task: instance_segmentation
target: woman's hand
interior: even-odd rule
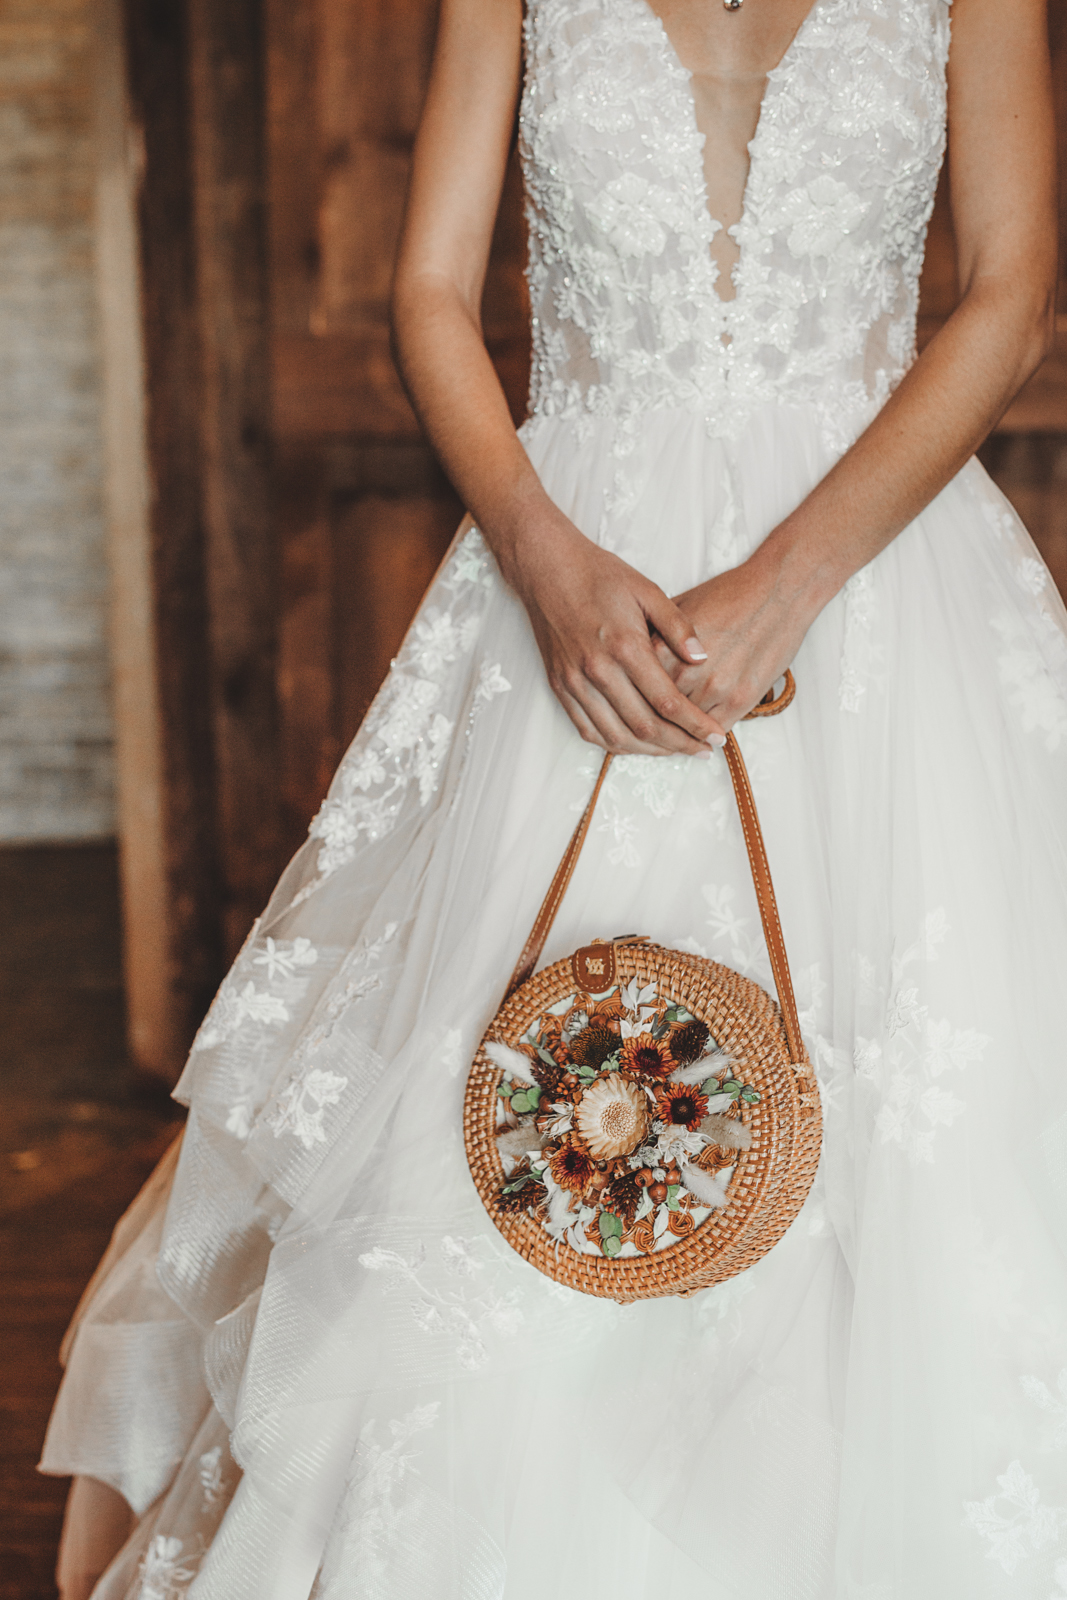
[[[692,628],[707,653],[707,660],[696,666],[682,666],[675,655],[660,643],[657,651],[661,665],[691,702],[712,716],[727,731],[761,700],[791,663],[807,631],[828,595],[817,595],[814,584],[790,577],[790,565],[775,557],[773,538],[747,561],[676,598],[676,604],[692,624]]]
[[[555,507],[549,507],[506,553],[497,546],[507,580],[515,588],[527,609],[553,691],[584,739],[614,753],[710,755],[709,747],[724,743],[724,727],[674,685],[673,674],[694,671],[705,655],[689,618],[653,583],[616,556],[589,542]]]
[[[125,1499],[112,1487],[94,1478],[78,1475],[73,1478],[67,1502],[56,1570],[56,1583],[61,1600],[87,1600],[97,1582],[130,1535],[135,1519]]]

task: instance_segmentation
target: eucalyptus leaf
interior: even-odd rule
[[[678,1196],[680,1185],[669,1185],[667,1191],[667,1206],[669,1211],[679,1211]]]
[[[598,1224],[601,1236],[604,1241],[612,1237],[620,1237],[623,1231],[623,1225],[621,1219],[612,1212],[604,1210],[599,1215]]]
[[[760,1093],[749,1086],[742,1088],[741,1097],[746,1104],[755,1104],[759,1102],[760,1098]]]
[[[537,1109],[539,1105],[541,1097],[541,1088],[535,1084],[527,1088],[525,1092],[526,1097],[529,1102],[531,1109]]]
[[[610,1258],[616,1257],[619,1253],[622,1247],[621,1237],[613,1236],[604,1237],[602,1246],[604,1255]]]
[[[513,1094],[511,1101],[511,1108],[515,1113],[520,1115],[529,1112],[532,1108],[531,1102],[529,1096],[525,1090],[523,1092]]]

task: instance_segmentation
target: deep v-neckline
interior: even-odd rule
[[[729,272],[736,292],[727,300],[714,288],[715,298],[724,313],[730,313],[737,305],[742,293],[744,252],[743,241],[761,133],[767,118],[768,108],[782,81],[788,74],[808,32],[828,0],[812,0],[808,10],[776,64],[768,70],[753,133],[747,145],[749,166],[742,192],[738,221],[729,228],[712,212],[703,155],[698,160],[697,188],[705,213],[715,229],[731,233],[738,246],[738,258]],[[653,7],[650,0],[632,0],[640,11],[647,15],[656,29],[664,65],[684,75],[688,83],[687,98],[691,125],[699,140],[702,152],[706,137],[699,123],[692,71],[685,67],[663,19]],[[716,284],[718,280],[718,264],[712,260],[709,252],[709,261],[715,268]]]

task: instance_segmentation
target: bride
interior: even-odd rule
[[[445,0],[394,289],[397,359],[425,427],[470,512],[310,832],[206,1018],[177,1093],[191,1107],[185,1136],[123,1220],[73,1326],[42,1468],[75,1475],[58,1574],[64,1600],[531,1600],[566,1594],[616,1600],[1043,1600],[1067,1595],[1067,1065],[1062,1016],[1067,945],[1067,617],[1036,550],[973,453],[1048,349],[1055,268],[1053,128],[1043,0],[527,0]],[[737,727],[758,799],[826,1123],[820,1176],[796,1223],[758,1266],[703,1294],[621,1307],[558,1287],[510,1251],[483,1212],[462,1156],[463,1079],[606,750],[618,753],[545,959],[623,927],[770,981],[747,861],[722,755],[723,737],[791,664],[798,696],[783,717]],[[534,354],[529,415],[517,438],[479,330],[482,281],[516,112],[527,188]],[[915,360],[916,285],[948,120],[960,307]]]

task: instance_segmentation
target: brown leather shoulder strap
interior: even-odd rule
[[[505,995],[505,1001],[533,974],[561,902],[572,877],[591,822],[594,810],[613,758],[609,753],[604,760],[592,794],[565,852],[521,954]]]
[[[798,1065],[807,1061],[801,1032],[789,965],[766,851],[750,781],[739,745],[732,732],[728,735],[724,752],[732,779],[756,893],[762,925],[792,1062]]]
[[[791,1060],[798,1066],[807,1062],[773,884],[751,785],[739,746],[732,732],[727,737],[724,752],[734,789],[758,904]],[[561,902],[572,877],[592,819],[593,813],[613,758],[609,753],[604,759],[594,790],[557,870],[509,984],[505,1000],[533,974]],[[777,699],[769,698],[754,709],[750,716],[772,715],[786,708],[796,694],[793,676],[787,672],[785,688]]]

